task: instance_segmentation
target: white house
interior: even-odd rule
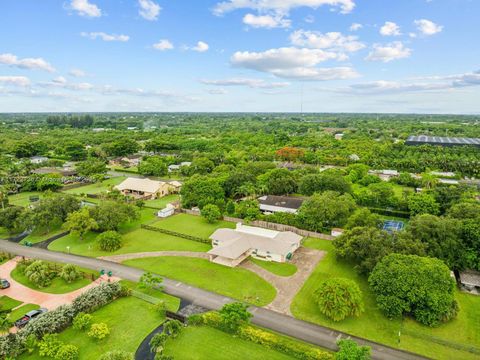
[[[337,237],[341,236],[344,232],[344,230],[340,228],[333,228],[331,231],[331,236],[336,237]]]
[[[294,253],[301,245],[302,236],[296,234],[292,232],[282,232],[243,225],[239,222],[235,229],[230,229],[224,228],[216,230],[210,237],[213,247],[208,253],[212,262],[231,267],[235,267],[250,256],[266,261],[284,262],[292,258]]]
[[[30,158],[30,162],[33,164],[41,164],[49,160],[49,158],[44,156],[34,156]]]
[[[304,199],[296,197],[280,196],[267,195],[258,198],[260,210],[266,213],[274,213],[278,212],[291,213],[296,214],[303,203]]]
[[[146,200],[159,198],[169,194],[170,192],[170,185],[166,182],[161,181],[151,180],[147,178],[144,179],[129,177],[121,183],[114,188],[118,190],[124,195],[127,196],[131,196],[138,199],[144,199]]]

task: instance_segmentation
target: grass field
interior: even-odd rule
[[[203,217],[199,216],[184,214],[178,214],[165,219],[162,219],[152,224],[152,226],[185,234],[203,238],[207,238],[216,230],[220,228],[235,228],[235,224],[231,222],[222,221],[212,224],[208,223]]]
[[[189,284],[259,306],[263,306],[273,301],[277,291],[267,282],[252,272],[241,268],[231,268],[216,264],[204,259],[180,257],[152,257],[125,261],[124,264],[138,268]]]
[[[163,209],[169,203],[174,202],[179,200],[180,196],[175,194],[171,194],[173,195],[168,195],[161,198],[156,199],[152,200],[146,200],[145,202],[145,206],[151,207],[157,209]]]
[[[427,340],[420,337],[437,337],[444,341],[470,346],[480,347],[480,298],[469,294],[457,293],[460,310],[457,318],[436,328],[431,328],[423,326],[411,319],[399,320],[388,320],[377,307],[373,293],[369,289],[366,278],[358,275],[350,264],[336,259],[334,255],[332,243],[324,240],[308,238],[303,245],[328,252],[294,299],[291,306],[291,310],[294,316],[303,320],[315,323],[343,331],[375,341],[421,354],[435,359],[478,359],[478,355],[459,350]],[[361,288],[365,305],[365,311],[359,318],[350,318],[337,323],[330,320],[321,314],[316,305],[313,294],[321,281],[332,277],[341,277],[353,279]],[[401,330],[400,344],[398,334]]]
[[[12,236],[8,231],[8,230],[3,227],[0,227],[0,239],[6,239]]]
[[[41,199],[44,195],[40,192],[22,192],[17,194],[11,195],[8,197],[9,203],[10,204],[12,205],[25,207],[29,205],[31,203],[29,199],[31,195],[32,196],[39,196]]]
[[[63,192],[74,195],[85,194],[98,194],[109,190],[112,185],[118,185],[126,179],[126,176],[119,176],[110,178],[98,183],[90,184],[83,186],[75,188],[64,190]]]
[[[152,305],[140,299],[130,296],[131,297],[121,298],[93,313],[93,318],[92,323],[98,323],[102,322],[107,324],[110,331],[110,335],[102,341],[96,341],[90,338],[83,332],[69,328],[59,334],[59,339],[67,344],[73,344],[79,348],[79,360],[88,360],[97,359],[106,352],[115,350],[125,351],[134,354],[140,344],[146,336],[164,321],[164,318],[159,315],[154,309]],[[45,359],[38,355],[38,352],[31,355],[25,354],[18,359],[38,360]]]
[[[0,297],[0,310],[3,311],[9,311],[14,308],[22,304],[22,302],[4,295]]]
[[[33,243],[33,244],[41,242],[50,238],[63,232],[65,232],[66,231],[60,227],[62,226],[55,226],[54,228],[47,233],[45,233],[42,231],[35,231],[29,235],[19,243],[23,244],[29,242]]]
[[[47,293],[56,294],[64,294],[81,288],[91,283],[91,279],[83,278],[83,277],[71,283],[68,283],[64,280],[58,277],[54,278],[49,286],[41,288],[32,283],[17,267],[10,274],[13,279],[18,282],[32,289]]]
[[[288,263],[281,263],[270,261],[265,261],[257,259],[252,258],[248,259],[255,264],[276,275],[282,276],[286,277],[291,276],[296,273],[297,269],[295,265]]]
[[[216,329],[204,326],[199,327],[195,326],[189,326],[182,331],[178,338],[168,340],[166,344],[166,349],[165,353],[174,357],[174,359],[191,360],[240,360],[249,359],[282,360],[295,359],[289,356],[263,346],[247,341],[241,339]]]

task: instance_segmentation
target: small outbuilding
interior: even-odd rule
[[[175,210],[175,206],[169,203],[170,204],[167,204],[165,208],[158,211],[157,216],[161,218],[166,218],[170,216],[174,215]]]
[[[477,295],[480,295],[480,272],[472,270],[466,270],[462,272],[461,272],[459,277],[460,283],[461,285],[464,290]]]
[[[296,214],[303,203],[304,199],[303,198],[295,197],[281,196],[267,195],[258,198],[260,210],[267,213],[274,213],[279,212]]]

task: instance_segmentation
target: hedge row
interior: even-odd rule
[[[142,228],[147,230],[154,231],[186,239],[198,242],[210,244],[212,242],[208,239],[206,239],[194,236],[176,232],[174,231],[164,229],[157,227],[142,224],[141,227]]]
[[[321,350],[308,345],[271,332],[266,331],[262,329],[248,324],[243,324],[235,334],[235,335],[244,340],[249,341],[280,352],[300,360],[334,360],[333,354]],[[191,316],[189,319],[189,324],[194,325],[204,325],[212,327],[222,331],[229,332],[225,326],[219,313],[215,312],[209,312],[204,314]]]

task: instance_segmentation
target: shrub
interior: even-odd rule
[[[76,360],[78,359],[79,351],[77,347],[73,345],[69,344],[60,347],[55,357],[56,360]]]
[[[31,282],[39,287],[48,287],[51,283],[52,277],[52,273],[49,267],[45,262],[39,260],[34,262],[27,266],[24,273]]]
[[[181,322],[177,320],[170,320],[164,324],[163,332],[169,336],[173,338],[176,338],[181,332],[183,328],[183,326]]]
[[[158,333],[153,336],[149,343],[151,353],[159,353],[163,352],[164,348],[164,346],[168,338],[168,335],[164,332],[160,333]]]
[[[108,231],[101,233],[97,238],[98,243],[101,250],[111,252],[115,251],[121,248],[122,244],[121,237],[121,235],[115,231]]]
[[[111,351],[102,355],[99,359],[100,360],[134,360],[134,358],[133,354],[127,352],[121,351]]]
[[[78,268],[77,266],[70,264],[65,264],[59,274],[59,276],[63,279],[68,283],[70,283],[82,277],[82,273]]]
[[[38,338],[42,338],[46,334],[50,334],[59,332],[63,330],[70,325],[72,320],[76,313],[71,305],[63,305],[54,310],[48,312],[39,316],[36,320],[28,323],[21,331],[22,335],[27,336],[34,334]]]
[[[25,348],[29,354],[32,354],[34,352],[37,345],[37,339],[34,334],[32,334],[25,338]]]
[[[206,219],[208,223],[217,223],[221,216],[220,208],[219,210],[218,206],[212,204],[208,204],[203,207],[201,211],[201,216]]]
[[[371,359],[370,352],[371,352],[371,348],[367,346],[360,346],[354,341],[350,339],[340,339],[337,343],[339,350],[335,355],[335,360],[367,360]]]
[[[322,314],[335,321],[339,321],[344,319],[349,316],[359,316],[363,310],[363,305],[362,294],[357,284],[353,281],[349,279],[339,278],[332,278],[322,282],[320,286],[315,292],[316,301]]]
[[[164,301],[160,301],[160,302],[154,305],[154,310],[162,317],[164,317],[166,313],[167,308],[165,303]]]
[[[73,328],[77,330],[84,331],[89,328],[92,319],[92,315],[84,313],[78,313],[73,320]]]
[[[56,356],[60,348],[63,344],[58,338],[58,334],[46,334],[43,338],[38,344],[39,354],[42,357],[47,357],[56,358]]]
[[[117,281],[112,283],[102,283],[95,287],[90,289],[77,297],[72,303],[74,309],[76,314],[82,312],[92,312],[101,307],[111,302],[116,298],[121,296],[122,292],[122,287]]]
[[[101,340],[108,336],[110,333],[107,324],[103,323],[94,323],[93,325],[92,323],[90,330],[87,334],[88,336],[97,340]]]
[[[248,305],[236,302],[236,303],[225,304],[219,312],[220,315],[223,321],[224,325],[226,329],[233,332],[237,331],[240,326],[245,323],[248,323],[250,319],[253,315],[247,311]]]

